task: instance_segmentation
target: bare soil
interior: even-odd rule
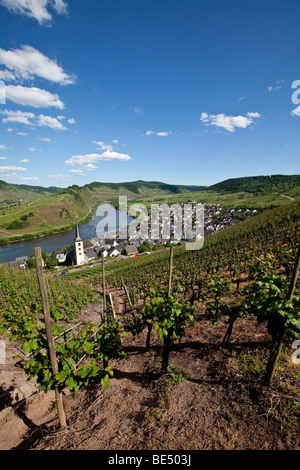
[[[285,345],[274,381],[270,386],[262,385],[270,339],[264,327],[258,325],[254,317],[237,319],[232,335],[231,345],[224,349],[221,344],[227,325],[221,321],[216,327],[207,321],[200,322],[188,330],[185,338],[176,346],[170,357],[171,368],[169,374],[160,374],[161,344],[153,331],[150,351],[145,349],[146,332],[137,337],[124,336],[123,348],[127,355],[126,359],[110,361],[115,371],[109,388],[103,389],[97,380],[81,391],[71,394],[65,391],[64,400],[69,429],[60,432],[56,413],[53,393],[36,393],[22,402],[6,408],[0,413],[0,449],[75,450],[299,450],[299,365],[293,364],[291,357],[293,351],[289,344]],[[15,368],[15,379],[22,383],[20,371]],[[5,376],[5,367],[16,367],[11,364],[0,367]]]

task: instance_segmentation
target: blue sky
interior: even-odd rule
[[[208,185],[233,177],[276,174],[298,174],[300,142],[300,99],[292,102],[292,94],[300,98],[300,68],[299,0],[148,0],[0,0],[0,178],[11,183],[64,187],[74,184],[82,185],[95,181],[112,182],[131,181],[139,179],[178,184]]]

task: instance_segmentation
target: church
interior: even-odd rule
[[[80,236],[78,224],[76,221],[75,237],[74,240],[74,248],[70,251],[68,252],[67,257],[68,260],[72,265],[77,266],[87,263],[88,259],[84,251],[84,247],[82,238]]]

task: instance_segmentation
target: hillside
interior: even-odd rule
[[[299,239],[299,203],[288,204],[287,209],[277,208],[248,220],[210,237],[202,250],[188,253],[181,246],[175,249],[172,286],[176,292],[181,285],[179,297],[182,303],[186,300],[195,306],[195,322],[188,323],[183,336],[174,340],[168,371],[162,372],[160,368],[164,341],[155,327],[150,331],[150,347],[146,347],[147,327],[135,330],[130,319],[139,320],[142,305],[166,287],[169,269],[169,253],[155,255],[156,260],[137,258],[124,262],[122,268],[113,265],[106,278],[107,292],[112,294],[123,341],[119,345],[126,356],[113,357],[108,361],[114,370],[108,388],[102,387],[100,375],[91,375],[84,386],[78,391],[69,390],[66,381],[63,396],[68,428],[60,431],[55,405],[54,391],[39,393],[32,383],[25,388],[26,375],[19,361],[17,368],[14,363],[16,338],[9,342],[9,336],[12,326],[23,334],[24,315],[16,315],[25,307],[30,305],[32,318],[40,313],[39,304],[33,298],[37,291],[33,286],[34,273],[20,271],[18,285],[29,283],[33,295],[27,296],[27,289],[20,289],[17,297],[9,282],[11,278],[16,285],[16,272],[8,270],[4,271],[0,283],[4,293],[1,297],[4,325],[2,340],[6,340],[8,356],[4,371],[2,389],[9,392],[0,417],[0,445],[6,450],[107,450],[120,451],[159,450],[164,451],[181,450],[188,454],[194,450],[299,450],[299,366],[292,359],[293,328],[285,336],[273,381],[269,386],[263,382],[272,341],[266,318],[262,319],[259,312],[246,311],[235,319],[229,343],[223,342],[228,330],[230,313],[225,306],[240,304],[254,278],[249,269],[255,256],[272,260],[272,281],[282,288],[283,277],[290,279]],[[57,277],[47,284],[53,312],[60,308],[65,314],[62,324],[68,327],[82,321],[87,325],[92,321],[99,325],[102,308],[102,274],[95,268],[87,270],[95,277],[72,282],[64,277]],[[81,309],[75,295],[86,286],[91,286],[97,298]],[[57,347],[60,367],[67,377],[64,351]],[[129,294],[134,301],[135,309],[132,316],[123,283],[129,287]],[[16,404],[16,376],[21,398],[27,392],[26,399]],[[67,293],[74,299],[75,305],[67,312]],[[298,281],[294,298],[299,303],[299,285]],[[4,308],[9,303],[16,313]],[[274,274],[281,276],[280,285]]]
[[[62,189],[57,187],[52,187],[46,188],[39,186],[34,186],[26,185],[10,184],[0,179],[0,204],[5,202],[10,204],[14,203],[18,203],[21,201],[28,201],[56,193]]]
[[[164,183],[160,182],[149,182],[141,180],[132,182],[116,183],[104,183],[94,182],[90,184],[85,185],[85,187],[94,191],[96,190],[99,191],[104,190],[104,192],[109,190],[115,192],[123,194],[127,191],[136,195],[149,194],[156,194],[161,192],[171,194],[177,194],[188,191],[198,191],[206,188],[203,186],[196,186],[174,185]]]
[[[231,179],[209,187],[181,185],[172,185],[154,181],[150,182],[140,180],[132,182],[110,183],[94,182],[83,186],[73,185],[63,189],[55,187],[45,188],[39,186],[15,185],[0,181],[0,243],[15,241],[22,239],[35,238],[71,229],[75,226],[76,222],[83,223],[88,221],[92,216],[97,205],[109,201],[116,204],[120,195],[128,196],[129,204],[134,202],[143,203],[148,207],[153,203],[184,203],[188,202],[221,204],[223,207],[240,208],[264,209],[288,203],[290,198],[294,199],[300,197],[300,175],[288,176],[278,175],[271,178],[271,183],[267,184],[271,177],[260,177]],[[284,190],[285,197],[281,196]]]
[[[224,191],[229,192],[240,192],[245,191],[253,193],[269,193],[276,192],[281,193],[292,189],[300,185],[300,175],[272,175],[270,176],[260,176],[236,178],[228,179],[224,181],[218,183],[209,187],[210,190]]]

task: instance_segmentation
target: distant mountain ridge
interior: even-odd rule
[[[258,192],[262,193],[275,192],[282,192],[290,190],[297,186],[300,186],[300,175],[273,175],[269,176],[260,176],[248,177],[234,178],[228,179],[213,185],[208,188],[215,191],[238,192],[243,192],[243,191],[255,193]]]
[[[284,192],[300,185],[300,175],[273,175],[269,176],[259,176],[232,178],[225,180],[210,186],[196,185],[181,185],[169,184],[157,181],[148,181],[140,180],[129,182],[122,182],[118,183],[108,182],[96,182],[89,183],[83,186],[73,185],[66,188],[62,188],[54,186],[48,187],[26,185],[24,184],[10,184],[0,179],[0,201],[16,198],[23,199],[25,198],[34,199],[38,197],[46,196],[60,192],[64,193],[69,192],[73,193],[82,190],[87,190],[92,192],[107,191],[108,197],[113,192],[116,194],[123,190],[134,195],[142,195],[145,193],[151,194],[151,191],[160,192],[165,192],[169,194],[177,194],[189,191],[193,192],[207,190],[236,193],[237,192],[265,193],[272,192]]]
[[[0,201],[10,200],[14,200],[29,199],[27,200],[35,199],[41,197],[50,195],[55,193],[61,191],[62,188],[54,187],[45,188],[41,186],[34,186],[23,184],[11,184],[4,181],[0,179]]]

